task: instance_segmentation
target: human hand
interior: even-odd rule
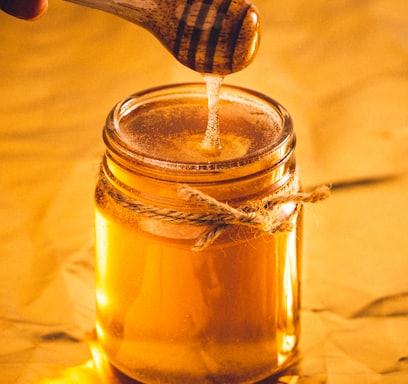
[[[31,20],[37,19],[45,13],[48,7],[48,0],[0,0],[0,9],[7,13],[11,15],[22,19]]]

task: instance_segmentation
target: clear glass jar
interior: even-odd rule
[[[207,120],[207,100],[205,84],[178,84],[153,89],[135,94],[117,104],[108,116],[103,135],[106,148],[96,192],[97,324],[98,340],[111,363],[128,376],[144,383],[252,383],[274,373],[286,365],[294,354],[299,337],[300,261],[301,257],[302,215],[301,206],[291,201],[275,205],[270,198],[299,190],[294,155],[295,137],[290,116],[277,102],[263,95],[246,89],[224,85],[221,90],[220,119],[222,150],[213,154],[201,148],[200,142],[205,133]],[[191,196],[182,195],[186,190]],[[228,222],[228,215],[235,217]]]

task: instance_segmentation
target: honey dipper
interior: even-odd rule
[[[222,76],[242,70],[251,63],[255,56],[258,48],[260,37],[260,25],[259,14],[256,8],[246,0],[66,0],[73,3],[101,10],[121,17],[141,26],[152,33],[172,54],[176,59],[189,68],[201,73]]]

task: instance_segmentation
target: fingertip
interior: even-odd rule
[[[28,20],[35,20],[39,18],[45,14],[48,8],[48,0],[33,0],[28,2],[25,0],[15,0],[13,1],[0,1],[0,5],[2,10],[7,13],[18,18]]]
[[[48,0],[40,0],[42,1],[38,1],[38,5],[33,15],[34,16],[29,19],[26,20],[36,20],[41,17],[47,12],[48,8]]]

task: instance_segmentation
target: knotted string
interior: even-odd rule
[[[306,203],[315,203],[326,199],[331,194],[328,186],[321,186],[308,193],[298,192],[299,184],[297,176],[283,188],[277,192],[261,199],[248,202],[243,206],[236,208],[215,199],[185,184],[179,186],[178,193],[185,201],[203,206],[202,212],[184,212],[152,205],[146,204],[125,194],[114,188],[102,177],[104,188],[111,197],[123,207],[131,210],[145,217],[174,223],[198,225],[204,225],[209,227],[199,237],[192,248],[193,251],[200,251],[214,242],[225,230],[229,225],[244,225],[271,233],[290,231],[293,227],[292,218],[297,212],[298,205]],[[290,215],[282,215],[282,205],[292,203],[296,205]]]
[[[214,214],[220,219],[220,223],[205,231],[196,241],[192,249],[194,251],[198,251],[203,249],[215,241],[225,230],[230,225],[244,225],[263,230],[270,233],[283,232],[289,231],[293,229],[293,224],[291,220],[297,212],[297,209],[293,209],[291,214],[283,217],[278,211],[283,204],[293,203],[297,206],[306,203],[315,203],[323,200],[329,197],[330,193],[329,187],[323,186],[317,188],[309,193],[293,193],[281,194],[294,187],[293,184],[297,185],[297,179],[291,184],[289,184],[284,190],[259,200],[251,201],[245,205],[238,208],[234,208],[186,185],[180,185],[178,191],[180,196],[187,201],[201,203],[209,212]]]

